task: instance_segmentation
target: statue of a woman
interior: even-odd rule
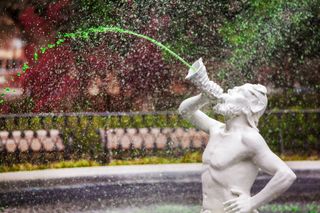
[[[296,178],[296,176],[290,168],[277,156],[270,150],[257,128],[258,121],[260,117],[264,112],[267,106],[266,88],[258,84],[247,84],[229,89],[227,93],[224,93],[220,86],[208,79],[205,67],[200,59],[194,63],[187,77],[202,90],[201,94],[187,99],[182,102],[179,108],[179,113],[197,127],[209,134],[209,141],[206,147],[202,158],[205,169],[202,175],[202,180],[203,202],[202,213],[245,213],[258,212],[257,209],[278,196],[290,187]],[[257,176],[259,169],[273,176],[266,186],[257,194],[253,196],[250,195],[250,190]],[[225,119],[224,123],[211,118],[198,109],[215,100],[216,104],[213,108],[214,112],[223,115]]]

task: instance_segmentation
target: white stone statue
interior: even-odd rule
[[[192,65],[192,66],[186,78],[192,82],[201,89],[202,93],[196,96],[187,99],[182,102],[179,108],[179,113],[197,127],[209,134],[209,140],[202,157],[203,162],[205,169],[202,175],[203,207],[200,213],[256,213],[258,208],[275,198],[288,189],[297,177],[290,168],[277,156],[271,151],[257,128],[258,120],[265,110],[267,105],[266,88],[259,84],[247,84],[229,89],[227,93],[224,93],[221,87],[208,79],[205,66],[203,64],[201,58]],[[258,193],[252,197],[250,194],[250,190],[257,176],[259,169],[273,176],[266,186]],[[225,124],[209,117],[199,109],[204,106],[215,101],[217,103],[213,108],[214,112],[223,115],[225,119]]]

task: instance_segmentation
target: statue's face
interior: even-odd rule
[[[221,114],[225,116],[230,117],[236,116],[240,114],[246,109],[248,108],[248,102],[246,96],[246,90],[242,86],[240,87],[234,87],[233,89],[229,89],[226,93],[222,94],[218,101],[218,103],[214,108],[215,111],[219,114]]]
[[[267,95],[266,97],[267,90],[265,87],[259,84],[248,84],[248,83],[239,87],[235,87],[231,89],[226,93],[222,94],[218,101],[218,103],[213,109],[219,114],[224,115],[227,119],[235,117],[241,114],[245,114],[248,122],[251,127],[256,128],[260,117],[264,112],[266,108],[267,104]]]

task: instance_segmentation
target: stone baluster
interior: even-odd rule
[[[42,147],[46,150],[48,148],[46,138],[47,140],[47,131],[45,130],[38,130],[36,131],[37,133],[37,137],[42,145]]]
[[[17,145],[14,139],[12,138],[8,138],[5,147],[6,145],[6,150],[10,153],[12,153],[16,151],[17,147]]]
[[[6,145],[7,139],[8,141],[9,133],[8,131],[0,131],[0,148],[1,146],[3,150],[4,149]]]
[[[53,141],[51,137],[45,137],[43,141],[43,146],[45,150],[45,151],[49,152],[54,151],[55,147],[55,143]]]
[[[148,128],[144,128],[140,129],[140,134],[141,132],[144,141],[144,145],[147,150],[150,150],[154,148],[155,138],[150,132]]]
[[[25,130],[24,133],[25,137],[24,137],[27,142],[29,147],[31,146],[32,141],[34,134],[35,133],[31,130]]]
[[[136,149],[140,149],[142,148],[143,140],[142,136],[139,133],[138,129],[133,129],[130,131],[128,132],[131,132],[131,141],[132,139],[133,147]]]
[[[65,147],[61,138],[59,134],[59,130],[55,129],[51,129],[53,130],[50,130],[50,136],[52,140],[55,144],[56,147],[58,151],[60,151],[64,150]]]
[[[35,137],[32,136],[34,136],[32,133],[31,147],[32,151],[38,152],[39,151],[40,151],[42,146],[40,141],[39,138]]]
[[[167,144],[167,136],[164,134],[162,128],[161,130],[159,129],[160,132],[159,133],[156,138],[156,144],[158,149],[165,149],[165,148]]]

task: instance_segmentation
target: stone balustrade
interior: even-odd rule
[[[31,151],[35,152],[44,151],[48,152],[57,151],[63,151],[65,147],[59,130],[53,129],[49,130],[40,130],[34,131],[30,130],[20,131],[11,131],[13,132],[5,131],[0,131],[0,151],[5,151],[9,153],[13,153],[17,151],[22,152],[26,152]]]
[[[121,150],[138,149],[158,149],[160,150],[170,148],[168,149],[177,148],[187,149],[192,148],[203,148],[207,144],[208,138],[208,134],[202,131],[192,128],[187,129],[183,128],[129,128],[125,129],[121,128],[115,128],[113,129],[100,129],[99,131],[103,146],[105,149],[110,150],[123,149]]]

